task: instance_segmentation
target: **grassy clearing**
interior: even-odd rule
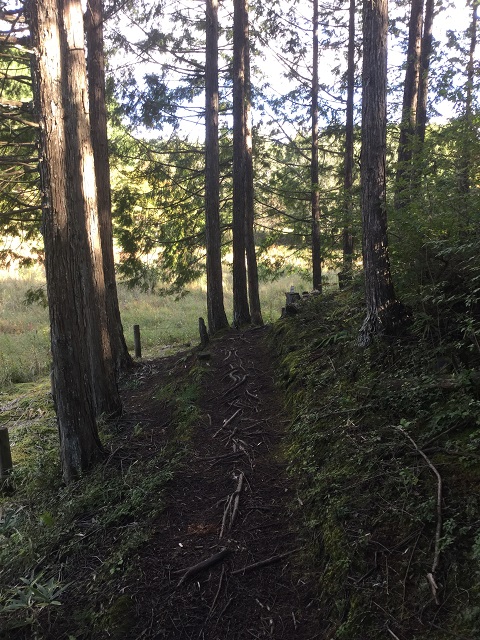
[[[31,381],[47,373],[49,369],[49,343],[48,312],[41,304],[25,305],[25,297],[28,289],[44,286],[40,273],[33,271],[24,271],[16,278],[0,276],[0,388],[13,384]]]
[[[4,389],[10,385],[35,381],[50,372],[50,352],[48,311],[40,303],[26,304],[27,291],[46,287],[39,270],[23,270],[15,278],[0,274],[0,388]],[[188,292],[182,297],[170,296],[164,297],[119,286],[119,300],[123,325],[128,347],[133,353],[133,324],[139,324],[141,329],[143,357],[155,357],[166,351],[166,347],[198,341],[198,317],[206,317],[206,284],[204,279],[190,285]],[[299,275],[284,277],[274,282],[261,283],[261,296],[265,322],[271,322],[278,318],[285,299],[284,293],[292,284],[297,290],[308,289],[310,285]],[[233,304],[230,280],[225,281],[225,306],[230,317]]]

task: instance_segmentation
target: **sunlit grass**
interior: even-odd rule
[[[4,389],[13,384],[30,382],[50,374],[50,344],[48,310],[38,303],[25,304],[27,290],[45,287],[45,283],[41,270],[31,269],[18,272],[15,276],[0,273],[0,388]],[[183,295],[162,297],[155,293],[146,293],[119,285],[119,300],[123,326],[128,347],[133,353],[133,325],[140,325],[142,344],[142,356],[153,357],[165,352],[165,348],[198,343],[198,317],[207,319],[206,300],[206,280],[202,278],[188,287],[188,292]],[[260,290],[264,322],[272,322],[279,318],[285,302],[285,293],[293,285],[296,291],[308,290],[311,284],[300,275],[292,274],[271,282],[261,282]],[[228,274],[225,279],[225,309],[231,323],[233,307],[231,278]]]
[[[37,377],[47,374],[49,369],[49,351],[50,353],[48,311],[39,304],[25,305],[25,296],[28,289],[44,286],[44,282],[41,278],[41,274],[30,271],[23,271],[16,277],[4,277],[0,279],[0,384],[2,388],[11,383],[19,383],[32,381]]]

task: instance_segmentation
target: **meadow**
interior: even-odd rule
[[[27,302],[27,291],[45,290],[45,280],[39,268],[21,269],[14,274],[0,273],[0,389],[12,391],[12,385],[36,381],[48,375],[50,368],[50,345],[48,311],[42,301]],[[192,284],[185,295],[162,297],[155,293],[144,292],[119,284],[119,300],[123,326],[128,347],[133,353],[133,325],[140,324],[143,358],[152,358],[184,345],[195,344],[198,340],[198,317],[206,317],[206,282],[204,278]],[[296,291],[308,290],[311,286],[301,272],[293,275],[284,276],[274,281],[262,282],[260,286],[264,322],[272,322],[278,319],[285,302],[285,293],[294,285]],[[225,278],[225,306],[231,322],[232,297],[231,281]]]

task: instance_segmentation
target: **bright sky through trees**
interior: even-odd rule
[[[202,47],[171,52],[160,46],[147,50],[145,44],[149,38],[148,29],[137,21],[130,11],[120,11],[115,20],[109,23],[107,30],[116,40],[120,37],[127,49],[118,50],[110,59],[110,73],[118,79],[120,73],[126,76],[131,73],[142,86],[145,74],[160,74],[161,65],[168,68],[167,84],[171,88],[182,86],[185,74],[193,69],[187,61],[194,60],[194,64],[203,65],[204,52]],[[287,42],[282,38],[263,37],[252,10],[252,39],[260,54],[252,63],[252,82],[257,86],[262,86],[267,98],[278,99],[287,92],[297,88],[299,83],[304,82],[307,96],[310,75],[311,1],[302,0],[294,7],[300,43],[305,46],[305,53],[295,57],[295,78],[287,78],[287,65],[292,58],[286,50]],[[340,77],[345,71],[347,26],[335,26],[329,15],[333,10],[333,2],[322,5],[323,15],[320,19],[320,82],[324,89],[319,96],[329,113],[337,112],[337,122],[343,122],[344,98],[339,85]],[[435,18],[433,30],[435,41],[439,42],[432,65],[432,78],[446,65],[458,63],[457,78],[463,70],[461,59],[455,55],[455,35],[466,31],[471,17],[471,9],[464,0],[445,2]],[[398,121],[401,101],[401,88],[404,72],[408,5],[390,1],[389,72],[389,105],[390,117]],[[179,8],[173,4],[165,7],[163,15],[159,15],[149,24],[160,33],[171,34],[181,29],[175,21],[178,16],[202,19],[204,1],[188,0]],[[179,111],[181,118],[180,133],[191,139],[203,139],[204,127],[202,110],[204,98],[197,95],[188,103],[184,103]],[[221,67],[226,65],[226,58],[231,52],[231,43],[226,40],[226,30],[231,29],[232,13],[230,3],[223,1],[220,7],[220,43]],[[455,114],[455,106],[447,95],[437,99],[431,114],[432,121],[444,121]],[[275,119],[267,99],[253,113],[255,124],[264,124]],[[154,131],[141,128],[139,132],[149,137],[170,135],[170,127],[164,126],[162,131]],[[340,17],[346,25],[348,6],[336,10],[336,19]],[[291,20],[286,14],[289,3],[284,2],[284,24]],[[361,29],[359,8],[357,33],[359,38]],[[201,32],[193,32],[194,36],[201,39]],[[225,123],[232,125],[228,114]],[[357,102],[361,96],[357,91]],[[329,119],[323,117],[325,125]],[[360,64],[357,73],[359,79]]]

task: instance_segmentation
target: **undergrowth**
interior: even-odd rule
[[[309,543],[306,553],[316,580],[328,627],[324,637],[349,640],[373,640],[390,637],[403,640],[480,638],[480,497],[478,493],[480,478],[480,350],[477,343],[479,267],[464,253],[455,255],[455,289],[447,269],[423,287],[419,295],[411,298],[417,322],[409,334],[401,338],[377,340],[368,350],[355,346],[364,311],[360,294],[350,290],[308,300],[297,315],[280,320],[272,329],[272,347],[277,351],[279,378],[293,417],[286,454],[299,490],[296,516],[302,519]]]
[[[108,453],[106,459],[79,480],[66,486],[62,484],[58,458],[58,437],[49,390],[43,385],[10,402],[2,415],[3,424],[9,423],[14,463],[13,484],[15,491],[0,498],[0,638],[87,638],[95,628],[96,637],[123,638],[132,622],[135,605],[135,584],[140,578],[137,556],[153,534],[155,521],[165,508],[165,489],[182,460],[188,446],[192,426],[198,415],[196,406],[198,381],[188,356],[178,356],[170,360],[174,365],[168,373],[166,386],[154,388],[146,383],[155,373],[147,362],[123,383],[134,390],[141,400],[143,392],[158,409],[158,421],[138,421],[127,416],[114,423],[101,425],[101,436]],[[128,584],[129,597],[122,595],[122,589]]]

